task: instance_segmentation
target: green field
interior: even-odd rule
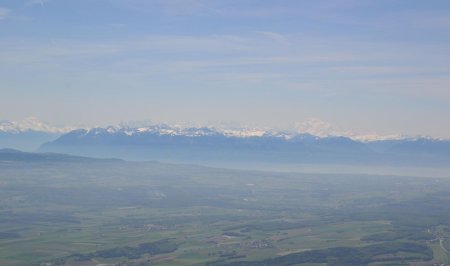
[[[0,162],[0,265],[97,265],[101,264],[152,265],[392,265],[432,265],[436,263],[450,263],[449,255],[442,247],[450,249],[450,179],[393,176],[309,174],[227,170],[196,166],[97,160],[42,162],[12,160]]]

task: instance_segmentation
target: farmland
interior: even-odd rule
[[[317,174],[230,170],[188,165],[165,164],[153,162],[129,162],[117,160],[71,159],[36,161],[15,158],[0,161],[0,265],[96,265],[100,264],[133,265],[394,265],[449,263],[450,229],[450,178],[416,177],[347,174]]]

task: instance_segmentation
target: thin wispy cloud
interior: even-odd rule
[[[259,33],[268,38],[275,41],[280,43],[289,44],[288,38],[282,34],[276,32],[266,31],[261,31]]]
[[[3,20],[7,18],[11,12],[11,10],[7,8],[4,8],[0,7],[0,20]]]
[[[30,44],[18,41],[5,44],[1,53],[4,60],[2,65],[6,68],[8,63],[15,64],[19,67],[35,68],[46,72],[42,65],[48,65],[52,71],[56,68],[75,70],[80,73],[93,71],[88,69],[104,61],[110,62],[103,69],[122,76],[129,73],[130,77],[147,76],[156,70],[161,75],[174,75],[185,74],[195,78],[200,82],[237,82],[248,81],[253,84],[257,81],[278,82],[272,90],[289,89],[299,89],[337,94],[354,89],[369,91],[379,91],[377,84],[383,84],[383,90],[398,91],[407,91],[415,81],[414,94],[430,92],[423,79],[427,77],[448,75],[448,68],[436,66],[436,60],[440,60],[429,55],[427,61],[421,60],[421,66],[410,66],[408,61],[401,63],[413,52],[406,46],[388,51],[383,48],[384,44],[369,44],[361,42],[359,51],[353,51],[356,43],[349,49],[335,48],[350,46],[350,41],[336,39],[322,40],[318,43],[329,43],[329,45],[316,46],[317,41],[280,35],[271,32],[269,37],[261,33],[245,36],[219,35],[201,36],[153,36],[130,40],[100,41],[78,41],[62,40]],[[279,38],[293,46],[279,48]],[[87,65],[87,69],[78,67],[82,62]],[[432,94],[442,99],[442,93]],[[434,82],[440,89],[443,83]],[[377,50],[383,50],[383,53],[372,53]]]
[[[25,2],[25,6],[29,7],[38,6],[43,6],[49,2],[49,0],[29,0]]]

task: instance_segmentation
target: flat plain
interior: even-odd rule
[[[231,170],[190,165],[165,164],[153,162],[132,162],[56,156],[42,159],[38,155],[24,158],[18,156],[0,159],[0,265],[159,265],[163,266],[186,265],[411,265],[450,264],[450,179],[439,177],[419,177],[353,174],[319,174]]]

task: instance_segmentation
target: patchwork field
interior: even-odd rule
[[[450,178],[357,175],[306,174],[227,170],[196,166],[83,159],[37,162],[32,159],[15,158],[0,161],[0,265],[129,265],[330,265],[417,265],[450,264]]]

